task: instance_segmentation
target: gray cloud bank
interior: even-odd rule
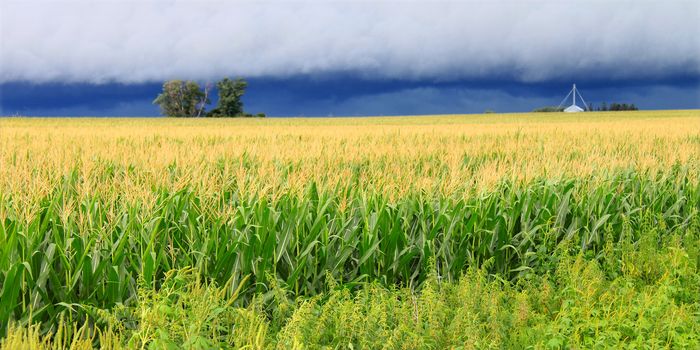
[[[110,82],[137,83],[175,78],[212,79],[225,75],[262,76],[284,76],[348,72],[369,78],[446,81],[475,78],[500,78],[526,82],[535,82],[579,76],[619,79],[657,79],[669,76],[700,76],[700,1],[490,1],[486,2],[408,1],[310,1],[302,2],[280,1],[249,2],[235,1],[0,1],[0,83],[13,81],[48,82]]]

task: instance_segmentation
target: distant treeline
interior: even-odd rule
[[[265,114],[259,113],[255,115],[249,114],[244,112],[242,98],[248,83],[242,79],[232,80],[227,77],[216,83],[218,93],[217,107],[207,112],[206,106],[211,103],[209,96],[213,85],[208,83],[201,87],[196,81],[169,80],[163,84],[163,90],[152,103],[160,105],[162,115],[170,117],[265,117]]]
[[[598,111],[635,111],[639,109],[634,104],[620,103],[612,103],[608,106],[604,101],[602,104],[594,109],[593,104],[589,104],[588,110],[593,111],[593,110]]]
[[[586,111],[635,111],[639,109],[634,104],[620,103],[612,103],[609,105],[604,102],[599,106],[595,107],[592,103],[588,105]],[[547,106],[539,108],[533,110],[533,112],[563,112],[566,107]]]
[[[547,107],[542,107],[534,109],[533,112],[563,112],[564,108],[563,107],[549,106],[545,106]]]

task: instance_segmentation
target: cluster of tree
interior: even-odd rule
[[[564,108],[553,106],[548,106],[539,108],[533,110],[533,112],[561,112],[565,109]]]
[[[265,114],[261,113],[255,115],[244,113],[242,98],[247,87],[247,82],[242,79],[233,80],[225,78],[215,84],[218,92],[218,97],[217,106],[210,111],[206,111],[206,106],[211,103],[209,96],[212,89],[211,84],[206,84],[202,87],[196,82],[192,81],[172,80],[168,81],[163,84],[163,90],[152,103],[160,105],[162,114],[171,117],[265,117]]]
[[[604,101],[600,106],[594,109],[594,106],[591,104],[589,104],[589,110],[594,111],[592,110],[599,111],[635,111],[639,109],[633,104],[621,103],[612,103],[608,106]]]
[[[639,109],[633,104],[621,103],[612,103],[608,106],[604,101],[601,105],[596,108],[595,109],[592,103],[588,105],[587,111],[635,111]],[[539,108],[533,110],[533,112],[560,112],[565,111],[563,107],[548,106]]]

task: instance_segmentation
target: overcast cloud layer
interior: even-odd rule
[[[528,82],[568,79],[574,77],[617,79],[662,79],[669,76],[700,76],[700,1],[490,1],[486,2],[404,1],[297,2],[283,1],[252,2],[140,1],[0,1],[0,83],[13,81],[46,82],[113,82],[136,83],[178,78],[205,80],[229,75],[278,77],[343,72],[375,79],[389,79],[450,81],[460,79],[505,79]]]

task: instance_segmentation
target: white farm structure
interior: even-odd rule
[[[562,110],[567,113],[582,112],[587,109],[587,105],[585,101],[576,87],[576,84],[574,84],[571,90],[558,106],[558,109],[561,109],[563,104],[568,100],[569,96],[573,97],[572,98],[572,104],[568,107]],[[584,108],[579,107],[576,103],[577,94],[583,104]]]

